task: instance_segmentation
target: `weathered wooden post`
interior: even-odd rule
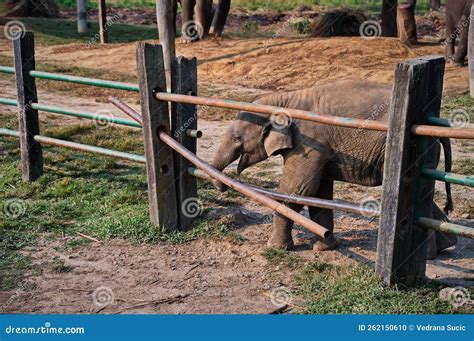
[[[16,80],[18,107],[21,157],[22,167],[22,178],[26,181],[33,181],[43,174],[43,166],[42,149],[40,144],[34,140],[34,135],[38,135],[40,131],[39,124],[38,111],[31,107],[31,103],[37,103],[37,95],[35,79],[29,75],[30,70],[35,70],[35,59],[34,36],[32,32],[21,32],[13,41],[14,61]]]
[[[397,37],[397,19],[396,21],[397,13],[397,6],[398,0],[383,0],[382,5],[382,36],[393,37]]]
[[[416,225],[417,218],[424,215],[432,216],[432,204],[434,189],[434,182],[421,177],[421,166],[433,167],[436,162],[439,146],[435,138],[427,137],[417,137],[410,134],[410,126],[414,124],[423,124],[428,116],[439,116],[445,62],[443,57],[427,57],[401,63],[396,66],[389,120],[390,125],[387,138],[384,173],[382,205],[377,250],[376,274],[388,285],[398,283],[410,286],[420,279],[424,278],[426,266],[427,234]]]
[[[474,4],[471,9],[470,20],[469,32],[468,43],[468,63],[469,67],[470,83],[470,91],[471,97],[473,97],[474,99]]]
[[[164,60],[161,46],[144,43],[138,43],[137,50],[137,67],[139,82],[143,127],[143,135],[146,160],[150,216],[153,223],[162,230],[174,230],[178,228],[178,216],[177,199],[174,174],[173,151],[159,139],[157,132],[159,128],[170,134],[169,107],[167,101],[159,101],[155,99],[153,92],[166,91],[167,87],[164,66]]]
[[[98,11],[99,23],[99,28],[100,40],[101,44],[105,44],[108,43],[108,34],[107,19],[106,0],[99,0],[99,7]]]
[[[197,206],[197,178],[188,174],[188,168],[194,166],[187,160],[176,153],[174,155],[175,175],[175,179],[177,187],[178,205],[178,209],[180,209],[180,216],[179,225],[181,230],[188,230],[194,216],[189,214],[189,210],[184,206],[192,204],[190,201],[194,201]],[[190,136],[190,130],[197,130],[197,112],[196,105],[176,103],[173,101],[171,109],[172,114],[171,117],[173,137],[189,150],[195,154],[197,145],[195,137]],[[172,92],[176,94],[193,95],[197,95],[197,62],[196,58],[188,59],[181,57],[173,59],[172,66],[171,80]]]
[[[175,57],[175,31],[173,19],[173,0],[156,0],[157,23],[158,27],[159,39],[161,45],[162,45],[165,63],[165,70],[169,72],[171,71],[171,65],[172,61]]]
[[[77,0],[77,17],[78,33],[86,33],[87,31],[87,0]]]

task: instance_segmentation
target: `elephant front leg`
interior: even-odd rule
[[[333,232],[334,228],[334,219],[333,210],[321,208],[313,207],[309,207],[309,214],[311,219],[315,222],[321,225],[327,229],[332,233]],[[334,250],[338,244],[336,239],[333,234],[327,238],[322,240],[319,236],[317,242],[313,246],[313,251],[321,251]],[[316,195],[317,198],[332,200],[333,198],[333,181],[326,181],[322,180],[319,189]]]
[[[274,248],[278,249],[287,250],[291,250],[294,246],[292,235],[292,230],[294,223],[293,221],[280,214],[275,212],[273,220],[273,224],[272,233],[267,245]],[[300,211],[302,207],[301,205],[293,204],[286,205],[296,211]]]

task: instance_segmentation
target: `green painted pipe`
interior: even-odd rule
[[[139,128],[143,127],[138,123],[131,120],[108,116],[109,115],[99,115],[91,113],[83,112],[52,106],[44,105],[33,103],[31,108],[38,110],[58,114],[82,118],[89,119],[102,122],[109,122],[115,124]],[[17,101],[12,99],[0,98],[0,104],[4,104],[13,106],[17,106]]]
[[[136,162],[141,163],[146,163],[146,158],[143,156],[119,151],[77,143],[48,137],[39,135],[35,135],[34,140],[40,143],[49,145],[62,147],[75,150],[92,153],[115,158]],[[4,135],[14,137],[18,137],[20,136],[19,132],[3,128],[0,128],[0,135]]]
[[[15,74],[15,69],[13,67],[1,66],[0,67],[0,72],[3,73],[11,74]]]
[[[474,187],[474,177],[470,176],[461,175],[453,173],[449,173],[437,170],[424,168],[422,170],[422,174],[428,178],[440,181],[461,185],[470,187]]]
[[[40,71],[33,70],[29,73],[31,77],[52,80],[80,84],[102,87],[107,88],[111,88],[121,90],[126,90],[135,92],[139,92],[139,86],[135,84],[104,80],[66,75]]]
[[[430,117],[427,119],[427,123],[431,124],[431,125],[447,127],[451,127],[449,120],[436,117]]]
[[[428,229],[432,229],[441,232],[445,232],[472,239],[474,239],[474,228],[472,228],[456,224],[431,219],[424,217],[420,217],[418,220],[418,225],[423,228]]]

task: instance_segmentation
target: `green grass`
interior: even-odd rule
[[[281,266],[290,268],[294,268],[301,265],[302,259],[297,256],[293,253],[283,250],[272,248],[265,248],[262,253],[262,255],[267,261],[270,265],[277,266]]]
[[[452,313],[456,312],[451,304],[439,300],[439,292],[444,286],[432,283],[415,288],[402,290],[395,288],[386,288],[376,277],[373,270],[364,265],[336,266],[316,261],[305,267],[296,280],[296,294],[301,296],[304,302],[302,309],[304,314],[433,314]],[[468,307],[464,307],[457,312],[467,312]]]
[[[374,0],[370,1],[364,0],[233,0],[231,4],[233,8],[245,8],[251,10],[267,9],[287,11],[288,10],[292,10],[301,6],[313,6],[315,5],[331,7],[351,7],[369,11],[381,12],[380,11],[382,0]],[[155,8],[155,1],[149,0],[111,0],[107,2],[108,6],[127,8]],[[76,4],[75,0],[59,0],[60,6],[64,8],[75,8]],[[429,0],[418,0],[418,9],[425,10],[428,8]],[[97,1],[89,1],[89,8],[97,8]]]
[[[144,166],[54,147],[43,147],[44,157],[44,175],[35,182],[26,183],[21,180],[20,162],[18,141],[14,138],[0,137],[0,175],[0,291],[14,288],[21,280],[23,273],[31,268],[30,260],[19,251],[35,244],[39,238],[54,239],[58,237],[69,236],[62,248],[72,248],[88,244],[77,233],[83,233],[101,240],[120,238],[136,243],[180,243],[203,237],[224,237],[239,238],[233,230],[234,226],[232,217],[224,216],[217,218],[209,216],[209,206],[219,202],[215,193],[211,193],[210,185],[200,185],[200,200],[204,210],[195,224],[195,229],[189,232],[162,232],[155,228],[149,221],[146,175]],[[137,130],[109,127],[105,130],[96,129],[91,123],[85,123],[56,127],[41,119],[42,134],[52,137],[140,154],[143,154],[141,131]],[[11,114],[1,114],[0,119],[0,126],[11,129],[17,129],[16,116]],[[55,270],[62,271],[61,267],[57,265]]]
[[[87,33],[77,33],[77,23],[74,21],[45,19],[39,18],[21,18],[20,21],[25,25],[27,29],[35,32],[35,40],[37,44],[44,45],[56,45],[74,43],[83,43],[86,50],[88,46],[97,44],[100,42],[98,34],[99,30],[98,21],[89,21],[90,26]],[[110,43],[128,43],[138,41],[153,39],[158,39],[158,32],[155,26],[133,25],[113,23],[108,28]],[[0,18],[0,24],[4,24],[10,20],[4,18]]]

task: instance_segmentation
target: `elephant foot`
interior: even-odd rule
[[[463,61],[453,59],[452,62],[454,66],[459,67],[464,67],[464,60],[461,60]]]
[[[267,244],[267,246],[273,248],[283,250],[291,250],[295,247],[294,246],[293,240],[291,236],[291,230],[288,237],[288,235],[283,235],[280,233],[273,233]]]
[[[338,244],[338,240],[332,235],[327,238],[322,240],[317,241],[313,246],[313,250],[318,252],[325,251],[333,250],[337,248]]]

